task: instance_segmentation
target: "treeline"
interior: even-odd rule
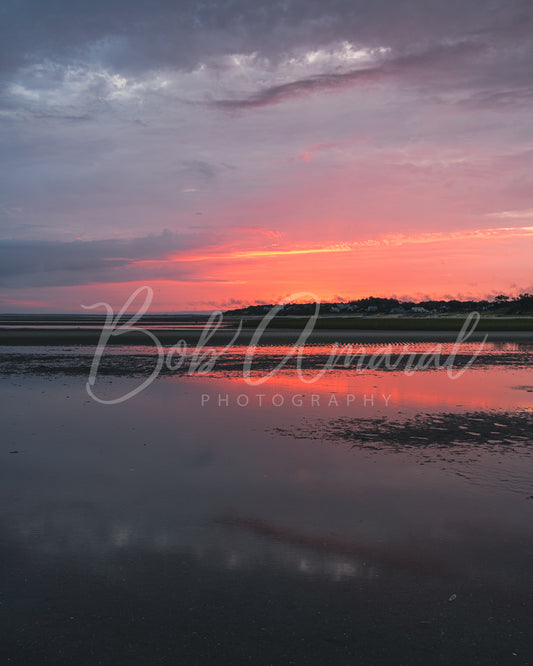
[[[356,313],[361,314],[395,314],[402,315],[464,313],[474,311],[492,313],[496,315],[510,315],[533,314],[533,294],[525,293],[515,297],[501,294],[490,300],[445,300],[403,301],[393,298],[366,297],[361,299],[342,302],[320,303],[320,314]],[[309,315],[313,313],[315,308],[315,303],[291,303],[284,306],[277,316],[300,315]],[[232,315],[262,316],[273,308],[275,304],[257,304],[238,309],[228,310],[225,314]]]

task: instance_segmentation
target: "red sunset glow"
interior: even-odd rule
[[[155,289],[154,311],[202,310],[276,301],[303,290],[326,300],[379,296],[403,298],[480,298],[533,291],[530,269],[533,246],[533,162],[529,66],[524,65],[530,42],[504,12],[491,31],[482,32],[483,14],[465,7],[460,22],[444,12],[439,21],[421,4],[416,21],[404,23],[405,15],[392,4],[388,14],[367,23],[352,16],[324,32],[313,29],[309,40],[300,32],[273,31],[270,42],[262,32],[249,39],[243,32],[228,41],[205,39],[183,60],[170,56],[154,61],[140,47],[120,62],[91,50],[78,54],[76,69],[58,53],[44,58],[39,52],[9,73],[4,154],[9,161],[0,211],[4,219],[0,248],[2,264],[0,311],[79,311],[83,302],[105,301],[118,308],[140,284]]]

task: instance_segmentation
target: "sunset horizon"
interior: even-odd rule
[[[85,284],[13,287],[10,296],[0,298],[0,313],[81,312],[84,305],[99,301],[108,302],[118,309],[140,286],[149,286],[155,292],[150,310],[154,312],[205,311],[279,302],[294,293],[305,292],[314,294],[320,302],[346,302],[368,297],[395,298],[401,301],[454,300],[492,300],[501,293],[513,297],[533,291],[533,286],[529,281],[529,252],[533,228],[524,226],[408,235],[397,233],[376,239],[330,242],[323,245],[298,243],[289,249],[281,247],[279,242],[268,244],[234,242],[204,249],[201,253],[171,251],[156,259],[141,259],[107,256],[100,260],[97,271],[138,273],[139,278],[122,281],[89,281]],[[159,236],[151,235],[136,239],[123,239],[45,243],[60,256],[69,257],[97,254],[107,244],[104,254],[125,254],[137,246],[163,246],[176,240],[177,234],[165,229]],[[3,242],[4,248],[9,247],[12,256],[42,252],[42,244],[24,240]],[[160,279],[162,275],[185,267],[199,277],[180,280]],[[515,280],[505,279],[509,257],[520,266],[513,273]],[[493,253],[489,274],[480,279],[488,253]],[[20,293],[33,295],[34,299],[14,298]],[[435,262],[439,262],[443,274],[435,273]],[[200,277],[203,270],[210,271],[210,278]]]
[[[533,170],[530,11],[525,3],[453,5],[416,2],[408,10],[386,1],[371,5],[342,2],[332,8],[298,2],[262,7],[253,3],[214,3],[211,9],[185,1],[178,10],[165,2],[155,13],[143,4],[92,9],[77,1],[56,15],[34,2],[30,31],[24,31],[25,16],[10,8],[16,31],[3,28],[2,119],[4,170],[0,202],[0,312],[80,312],[82,305],[103,301],[117,308],[141,285],[152,286],[156,311],[204,311],[278,300],[304,290],[326,301],[374,296],[416,300],[461,298],[482,299],[533,291],[530,256],[533,249]]]

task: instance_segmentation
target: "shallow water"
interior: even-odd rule
[[[409,377],[400,371],[333,369],[317,381],[304,385],[291,367],[279,371],[268,382],[250,387],[243,379],[236,349],[234,363],[203,375],[171,374],[157,378],[139,394],[120,404],[100,404],[87,395],[85,370],[69,375],[50,364],[44,373],[24,372],[24,362],[42,351],[26,349],[0,386],[2,418],[1,474],[1,545],[4,568],[0,615],[5,632],[3,662],[71,664],[338,663],[342,664],[531,663],[533,656],[530,628],[533,617],[533,448],[531,421],[533,394],[528,348],[507,345],[488,349],[486,359],[453,381],[443,370],[418,371]],[[135,389],[144,376],[128,377],[124,369],[116,375],[99,375],[94,389],[101,400],[112,400]],[[41,356],[79,358],[81,350],[48,348]],[[306,371],[308,381],[317,375],[324,349]],[[285,349],[259,350],[278,357]],[[121,350],[132,363],[136,350]],[[500,363],[506,353],[514,358],[511,364]]]

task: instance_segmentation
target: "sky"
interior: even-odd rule
[[[429,298],[480,298],[533,291],[533,3],[529,0],[329,0],[225,0],[113,0],[4,0],[0,12],[0,312],[82,312],[81,306],[104,301],[119,309],[138,287],[153,288],[152,311],[204,311],[273,302],[302,291],[325,301],[381,296],[421,300]]]

